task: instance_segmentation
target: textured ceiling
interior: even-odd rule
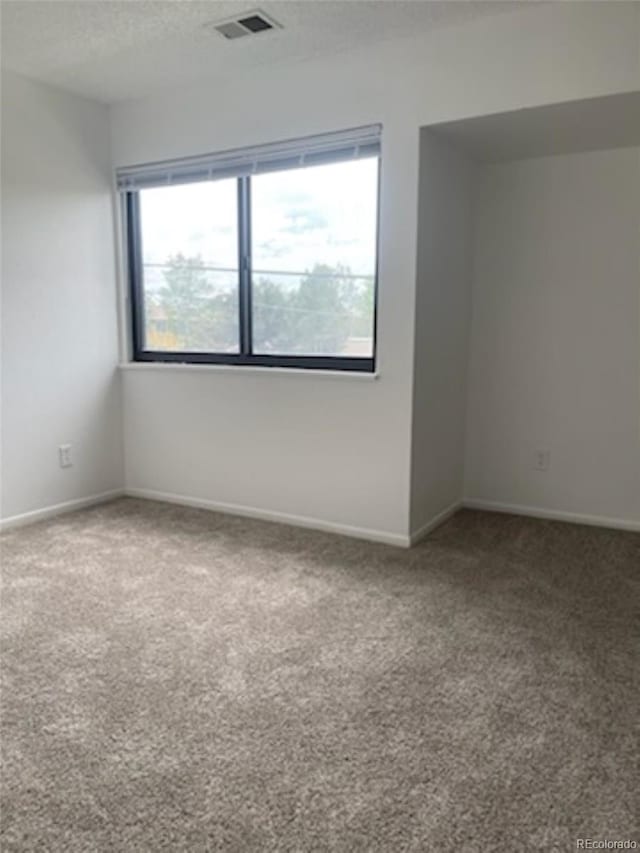
[[[424,0],[267,0],[261,2],[230,0],[23,0],[2,0],[2,67],[105,102],[143,96],[161,88],[201,78],[223,79],[270,64],[278,64],[336,52],[384,39],[423,32],[522,7],[522,3],[452,0],[431,3]],[[249,11],[258,7],[281,23],[285,29],[229,42],[204,25]]]
[[[626,92],[620,94],[589,98],[582,100],[523,109],[431,125],[426,133],[443,135],[479,162],[491,163],[577,152],[640,146],[640,92]]]

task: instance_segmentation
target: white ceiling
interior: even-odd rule
[[[473,159],[489,163],[575,152],[640,146],[640,91],[630,92],[501,113],[427,126],[426,131],[444,135]]]
[[[252,71],[264,65],[284,63],[328,54],[390,38],[423,32],[517,9],[528,4],[477,0],[301,0],[141,0],[2,0],[2,66],[30,77],[106,102],[144,96],[164,87],[202,78],[227,79],[231,76]],[[230,42],[204,26],[258,8],[281,23],[284,29]]]

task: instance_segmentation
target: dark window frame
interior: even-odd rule
[[[213,365],[250,366],[257,367],[374,373],[376,369],[378,304],[378,277],[380,213],[381,159],[378,159],[373,317],[372,330],[372,357],[283,354],[256,354],[252,352],[251,183],[251,176],[237,177],[238,193],[239,308],[238,312],[240,352],[236,353],[173,351],[143,349],[141,345],[144,340],[144,297],[140,206],[138,189],[124,193],[127,258],[131,312],[130,312],[133,362]]]

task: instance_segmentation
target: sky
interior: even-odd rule
[[[254,272],[275,271],[303,272],[317,264],[348,266],[355,275],[371,276],[375,275],[378,158],[358,160],[256,175],[251,178],[252,208],[252,248]],[[180,253],[188,257],[199,255],[207,266],[237,269],[238,259],[237,236],[237,182],[234,178],[207,182],[141,190],[141,213],[144,264],[164,264],[170,256]],[[147,284],[152,287],[162,281],[160,269],[156,275],[147,274]],[[297,284],[298,278],[270,275],[270,279]]]

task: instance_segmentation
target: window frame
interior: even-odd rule
[[[132,357],[133,362],[179,363],[186,364],[245,366],[275,368],[375,373],[377,360],[377,337],[378,313],[381,158],[378,155],[376,205],[375,253],[372,331],[372,356],[343,356],[284,354],[256,354],[252,352],[252,284],[251,229],[251,175],[238,176],[238,296],[239,352],[231,353],[155,350],[144,349],[144,292],[142,250],[142,238],[139,190],[127,190],[124,194],[124,213],[126,237],[128,284],[129,285]]]

